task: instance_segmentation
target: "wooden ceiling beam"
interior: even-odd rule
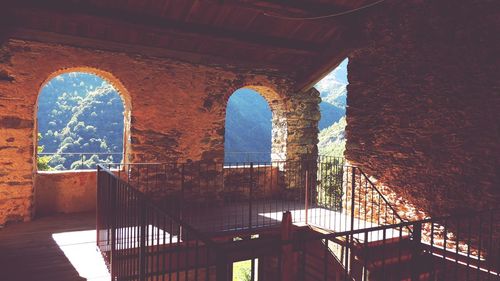
[[[128,44],[103,40],[86,38],[36,30],[21,28],[12,28],[9,33],[9,38],[14,39],[54,44],[60,44],[79,48],[117,52],[135,55],[140,55],[154,57],[166,58],[184,61],[189,63],[202,64],[209,66],[223,66],[227,68],[237,68],[237,69],[257,72],[276,73],[277,76],[287,76],[292,77],[295,73],[290,72],[290,65],[282,65],[270,64],[269,62],[263,63],[247,60],[243,58],[236,60],[230,60],[223,57],[183,51],[177,51],[161,48],[151,47],[134,44]]]
[[[233,30],[202,24],[175,21],[157,16],[136,14],[122,11],[118,9],[114,10],[107,10],[97,9],[86,2],[59,1],[59,0],[36,1],[32,0],[19,0],[16,5],[11,7],[15,14],[27,14],[31,17],[39,17],[43,16],[54,17],[64,17],[71,21],[76,18],[81,17],[86,18],[87,20],[107,22],[112,21],[118,24],[144,26],[157,31],[165,31],[192,35],[209,40],[216,40],[230,43],[235,42],[243,43],[268,48],[273,48],[312,54],[321,50],[322,46],[306,41],[269,36],[263,34]],[[30,19],[18,19],[16,21]]]
[[[270,12],[277,15],[298,16],[316,16],[344,11],[349,8],[342,5],[328,3],[324,3],[312,1],[296,0],[221,0],[211,0],[226,5],[230,5],[238,7],[257,9],[263,12]]]

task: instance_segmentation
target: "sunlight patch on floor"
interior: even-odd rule
[[[96,249],[96,230],[86,230],[84,231],[77,231],[58,233],[52,234],[52,237],[57,244],[71,263],[80,276],[88,280],[97,281],[109,281],[111,278],[101,254]]]

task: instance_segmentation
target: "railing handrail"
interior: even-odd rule
[[[116,180],[121,182],[128,190],[132,192],[139,198],[149,207],[156,211],[160,214],[166,216],[188,230],[190,232],[194,234],[201,241],[205,243],[210,246],[216,246],[217,243],[197,230],[193,227],[179,218],[174,215],[168,213],[164,210],[158,207],[152,202],[150,198],[140,191],[135,188],[129,183],[120,178],[107,169],[103,165],[99,164],[97,166],[98,172],[105,172]]]
[[[378,194],[394,213],[398,219],[402,222],[408,221],[401,218],[401,217],[388,201],[385,197],[376,187],[366,174],[358,167],[358,168],[360,172],[371,186]]]
[[[302,241],[309,240],[313,240],[326,239],[331,240],[343,236],[352,235],[369,232],[380,231],[391,229],[395,229],[399,228],[408,227],[414,225],[420,225],[428,223],[436,223],[442,221],[462,218],[468,218],[477,216],[483,214],[493,212],[499,212],[500,208],[493,208],[474,212],[460,213],[449,215],[419,220],[413,221],[407,221],[395,224],[383,225],[346,231],[330,233],[324,233],[316,232],[308,234],[306,239],[302,239]]]
[[[211,165],[218,166],[221,168],[242,168],[249,167],[258,168],[258,164],[261,162],[248,161],[236,162],[235,163],[229,162],[213,162],[200,160],[198,161],[190,161],[178,162],[174,161],[168,162],[152,162],[145,163],[141,162],[129,163],[105,163],[109,168],[115,166],[119,169],[126,169],[126,167],[143,166],[168,165],[180,168],[184,166],[195,165]],[[342,161],[342,165],[345,167],[349,167],[356,168],[369,185],[378,195],[384,203],[393,214],[395,218],[401,222],[405,222],[406,220],[402,218],[391,204],[364,172],[360,167]],[[344,160],[345,158],[333,156],[319,156],[314,159],[303,159],[281,160],[275,160],[268,162],[262,162],[263,163],[267,163],[279,165],[289,163],[301,163],[313,161],[317,164],[322,164],[321,157],[326,157],[329,159]],[[226,166],[227,165],[236,165],[234,166]],[[411,233],[410,228],[409,231]]]

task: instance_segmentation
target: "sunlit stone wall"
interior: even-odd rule
[[[346,157],[380,182],[391,188],[399,195],[431,215],[438,215],[476,209],[497,207],[500,199],[500,88],[498,52],[500,46],[498,38],[500,24],[495,1],[445,1],[401,1],[382,9],[367,22],[365,27],[366,45],[350,55],[348,69],[349,80],[347,106],[347,144]]]
[[[83,71],[97,74],[108,80],[123,96],[127,106],[126,111],[130,112],[127,119],[126,162],[200,161],[222,161],[224,154],[224,129],[227,99],[235,90],[244,87],[255,89],[267,98],[274,113],[273,152],[289,158],[296,158],[305,151],[315,152],[317,140],[318,99],[317,92],[297,93],[292,90],[294,82],[273,69],[263,70],[244,69],[230,66],[208,66],[163,58],[150,58],[142,56],[10,39],[0,45],[0,225],[10,221],[29,220],[36,211],[36,198],[67,198],[68,190],[57,190],[53,187],[44,187],[41,191],[50,188],[51,196],[33,196],[37,191],[35,148],[36,132],[36,107],[39,90],[46,80],[65,71]],[[49,183],[56,179],[45,178],[40,184]],[[79,190],[80,194],[89,194],[95,191]],[[48,206],[52,202],[43,202],[42,206]],[[68,210],[55,208],[54,212]],[[66,206],[65,202],[57,202],[61,206]],[[64,196],[59,196],[58,192],[64,192]]]

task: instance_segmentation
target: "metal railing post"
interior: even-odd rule
[[[116,186],[117,182],[110,176],[108,182],[109,186],[111,195],[110,213],[111,243],[110,256],[111,272],[111,277],[114,278],[116,274],[116,232],[116,204],[117,190]]]
[[[253,175],[254,171],[253,162],[251,162],[250,165],[250,177],[249,196],[249,229],[252,229],[252,220],[253,196]]]
[[[183,219],[183,215],[184,201],[185,200],[184,197],[185,179],[185,164],[182,164],[181,169],[181,198],[179,203],[178,216],[181,221]],[[179,236],[182,240],[182,226],[180,226],[179,232]]]
[[[420,280],[420,273],[419,260],[421,244],[422,236],[422,224],[420,223],[416,223],[413,225],[412,244],[413,248],[412,249],[412,263],[413,263],[411,275],[411,279],[412,281],[416,281]]]
[[[139,261],[139,280],[142,281],[146,280],[146,234],[147,236],[146,229],[147,225],[146,218],[146,208],[144,200],[140,200],[140,218],[139,216],[140,222],[139,221],[140,226],[140,230]]]
[[[308,222],[308,218],[309,200],[309,176],[308,165],[306,166],[305,175],[305,213],[305,223],[307,226]]]
[[[97,169],[96,182],[97,183],[96,188],[96,244],[99,249],[100,241],[100,234],[99,236],[100,231],[100,227],[101,223],[100,216],[101,209],[100,208],[100,200],[102,200],[101,195],[101,188],[102,188],[100,183],[102,179],[101,178],[100,173],[101,175],[101,169],[100,165],[97,165]]]
[[[216,281],[230,281],[230,277],[231,277],[229,265],[226,254],[222,251],[218,249],[216,252]]]
[[[356,167],[352,167],[351,172],[352,172],[351,181],[351,231],[354,230],[354,226],[355,206],[355,179]]]

